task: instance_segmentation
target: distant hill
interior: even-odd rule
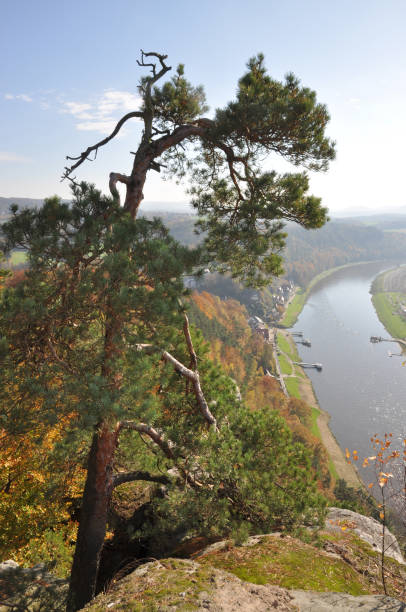
[[[406,214],[385,214],[334,219],[318,230],[305,230],[293,222],[287,223],[286,230],[288,235],[286,248],[283,253],[284,265],[286,276],[298,285],[306,286],[315,275],[327,269],[348,263],[370,260],[406,260]],[[189,246],[195,245],[202,239],[194,233],[194,224],[196,217],[183,202],[144,202],[140,213],[147,218],[160,217],[176,239]],[[8,214],[10,205],[14,203],[22,207],[40,206],[44,200],[27,198],[2,198],[0,200],[0,219]]]
[[[24,198],[10,197],[0,197],[0,216],[8,216],[10,207],[12,204],[16,204],[20,207],[25,208],[29,208],[40,207],[43,203],[43,199]]]
[[[345,264],[371,260],[406,261],[406,233],[401,232],[403,221],[406,229],[406,215],[378,215],[365,220],[375,220],[374,224],[361,221],[362,218],[333,220],[318,230],[306,230],[292,222],[286,223],[287,241],[283,253],[285,276],[296,284],[305,287],[313,277],[327,269]],[[201,238],[194,233],[193,225],[196,218],[193,214],[177,214],[168,212],[161,215],[163,221],[176,239],[190,246],[198,243]],[[215,294],[219,294],[213,286],[206,287],[201,283],[202,287]],[[227,288],[223,287],[227,295],[234,295],[227,283]],[[149,212],[148,217],[154,215]]]
[[[193,212],[192,207],[186,202],[172,202],[150,201],[148,202],[144,202],[141,206],[141,212],[146,215],[154,214],[156,215],[162,213],[189,214]],[[20,207],[24,208],[25,207],[30,208],[39,207],[43,204],[44,199],[25,198],[17,197],[0,197],[0,215],[2,216],[7,215],[12,204],[16,204]]]
[[[327,269],[349,263],[373,260],[401,260],[406,261],[406,233],[402,233],[390,228],[386,229],[378,224],[374,225],[368,225],[364,223],[346,221],[330,221],[319,230],[305,230],[297,225],[291,224],[288,228],[287,246],[284,253],[285,263],[284,267],[287,275],[294,282],[302,286],[306,286],[314,276]],[[381,220],[382,224],[389,224],[387,220]]]
[[[385,213],[383,214],[366,215],[358,216],[354,216],[337,219],[333,218],[333,221],[349,224],[360,224],[373,226],[383,230],[391,230],[395,231],[399,230],[406,229],[406,214],[398,213]]]
[[[194,211],[193,207],[187,202],[177,201],[168,202],[158,201],[143,201],[141,205],[140,210],[145,215],[161,213],[166,214],[166,213],[185,214],[192,214]]]

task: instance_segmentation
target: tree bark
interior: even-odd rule
[[[118,433],[116,429],[109,428],[107,424],[103,423],[93,437],[91,448],[89,454],[87,476],[82,502],[81,515],[73,564],[71,574],[67,605],[67,612],[75,612],[81,609],[94,597],[101,552],[105,537],[108,510],[113,488],[113,473],[112,466],[114,454],[117,444]]]
[[[143,190],[146,179],[147,170],[138,171],[133,173],[136,176],[131,176],[130,180],[126,187],[126,196],[124,204],[125,209],[130,212],[131,216],[135,219],[137,215],[139,207],[144,197]]]

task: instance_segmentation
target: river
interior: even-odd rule
[[[342,449],[357,450],[361,458],[372,454],[370,439],[373,434],[393,433],[394,438],[401,440],[406,437],[406,368],[401,366],[402,359],[398,357],[389,357],[387,352],[400,353],[399,344],[386,342],[375,344],[370,343],[370,335],[390,337],[376,315],[369,291],[372,280],[381,271],[394,266],[381,262],[344,268],[324,279],[314,287],[292,331],[303,331],[305,337],[311,340],[311,349],[298,344],[299,353],[304,362],[320,362],[323,366],[323,371],[305,370],[312,382],[320,407],[331,415],[330,427]],[[360,469],[360,473],[368,482],[371,478]]]

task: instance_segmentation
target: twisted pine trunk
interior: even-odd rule
[[[75,612],[83,607],[94,597],[99,566],[101,552],[105,537],[108,510],[113,487],[113,479],[112,466],[114,454],[117,444],[118,431],[112,430],[104,422],[94,434],[88,460],[88,466],[86,482],[82,502],[81,515],[73,564],[70,579],[67,607],[67,612]]]
[[[75,612],[81,609],[94,597],[96,586],[101,553],[105,537],[109,506],[113,488],[113,462],[119,434],[119,427],[113,424],[111,418],[110,423],[106,420],[100,422],[94,433],[88,459],[86,482],[83,495],[77,539],[70,579],[67,606],[67,612]],[[105,381],[109,383],[111,388],[119,389],[121,382],[121,373],[114,370],[114,359],[120,355],[120,347],[116,344],[121,330],[121,320],[119,316],[112,316],[113,311],[108,301],[107,308],[107,321],[105,326],[104,349],[104,357],[101,369],[101,373]]]

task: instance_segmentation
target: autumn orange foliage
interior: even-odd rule
[[[292,432],[294,440],[302,443],[313,451],[313,467],[318,476],[320,487],[327,491],[331,491],[333,484],[329,473],[327,452],[321,442],[311,431],[311,408],[303,401],[294,397],[288,398],[281,392],[279,384],[276,379],[264,374],[264,368],[272,370],[272,349],[262,336],[252,330],[248,323],[249,314],[244,306],[236,300],[230,299],[223,300],[207,292],[196,293],[192,295],[193,308],[197,307],[211,322],[214,330],[211,334],[209,329],[203,329],[203,333],[207,338],[210,346],[209,355],[214,361],[220,364],[225,372],[234,379],[240,387],[246,405],[252,409],[267,407],[278,412],[286,421]],[[224,334],[214,333],[220,324]]]

